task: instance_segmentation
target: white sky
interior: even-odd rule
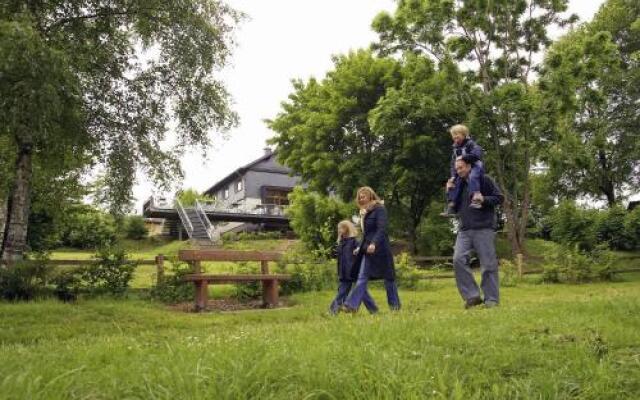
[[[236,34],[237,47],[233,56],[232,65],[224,71],[223,78],[235,102],[234,110],[240,115],[240,125],[231,131],[228,140],[216,139],[214,149],[210,150],[204,159],[199,152],[187,154],[182,161],[185,177],[182,183],[177,183],[175,187],[193,187],[201,192],[237,168],[261,156],[267,139],[274,134],[264,124],[263,119],[274,118],[280,110],[280,103],[285,100],[292,90],[291,79],[297,78],[322,77],[332,67],[331,56],[369,45],[377,37],[369,27],[376,14],[383,10],[394,11],[396,2],[389,0],[227,0],[230,5],[248,14],[249,18],[240,27]],[[604,0],[570,0],[569,12],[579,14],[581,21],[590,20]],[[154,192],[154,185],[142,175],[134,189],[136,200],[136,213],[141,212],[141,204]],[[212,132],[212,136],[219,137],[216,133]]]

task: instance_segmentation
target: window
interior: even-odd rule
[[[225,188],[227,189],[224,189],[224,192],[223,197],[225,200],[229,198],[229,188]]]
[[[238,180],[240,181],[236,182],[235,189],[236,193],[242,191],[243,189],[243,182],[242,180]]]
[[[272,205],[289,205],[288,195],[290,191],[289,189],[265,188],[263,204]]]

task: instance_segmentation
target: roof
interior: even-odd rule
[[[259,158],[237,169],[213,185],[203,193],[208,194],[215,193],[236,179],[245,175],[247,171],[251,170],[265,172],[285,174],[289,174],[290,170],[285,167],[275,169],[273,168],[254,168],[259,164],[276,156],[277,152],[271,151],[272,152],[267,152]]]

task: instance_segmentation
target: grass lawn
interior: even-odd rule
[[[189,314],[176,312],[145,300],[88,300],[72,305],[49,301],[20,304],[0,304],[0,399],[340,399],[568,399],[638,399],[640,385],[640,275],[625,275],[625,282],[578,285],[524,285],[503,289],[503,305],[496,309],[463,310],[452,280],[434,281],[426,291],[400,291],[404,309],[397,314],[384,310],[377,316],[361,314],[330,317],[325,312],[333,292],[309,293],[292,297],[296,305],[288,309],[227,313]],[[382,304],[384,295],[378,288],[372,294]]]

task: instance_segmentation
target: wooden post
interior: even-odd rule
[[[192,268],[194,274],[200,274],[201,272],[201,261],[197,260],[199,261],[195,261],[191,262]]]
[[[164,281],[164,254],[160,254],[155,257],[155,259],[157,270],[156,285],[161,285]]]
[[[195,306],[195,310],[198,312],[206,310],[208,301],[208,282],[203,280],[204,281],[198,281],[194,282],[195,286],[195,295],[196,299]]]
[[[265,306],[270,307],[276,307],[279,301],[278,286],[278,280],[263,280],[263,299]]]
[[[523,254],[519,253],[516,256],[516,263],[518,271],[518,278],[521,279],[523,278]]]
[[[268,261],[264,260],[262,260],[261,263],[261,273],[264,274],[269,274],[269,268]]]

